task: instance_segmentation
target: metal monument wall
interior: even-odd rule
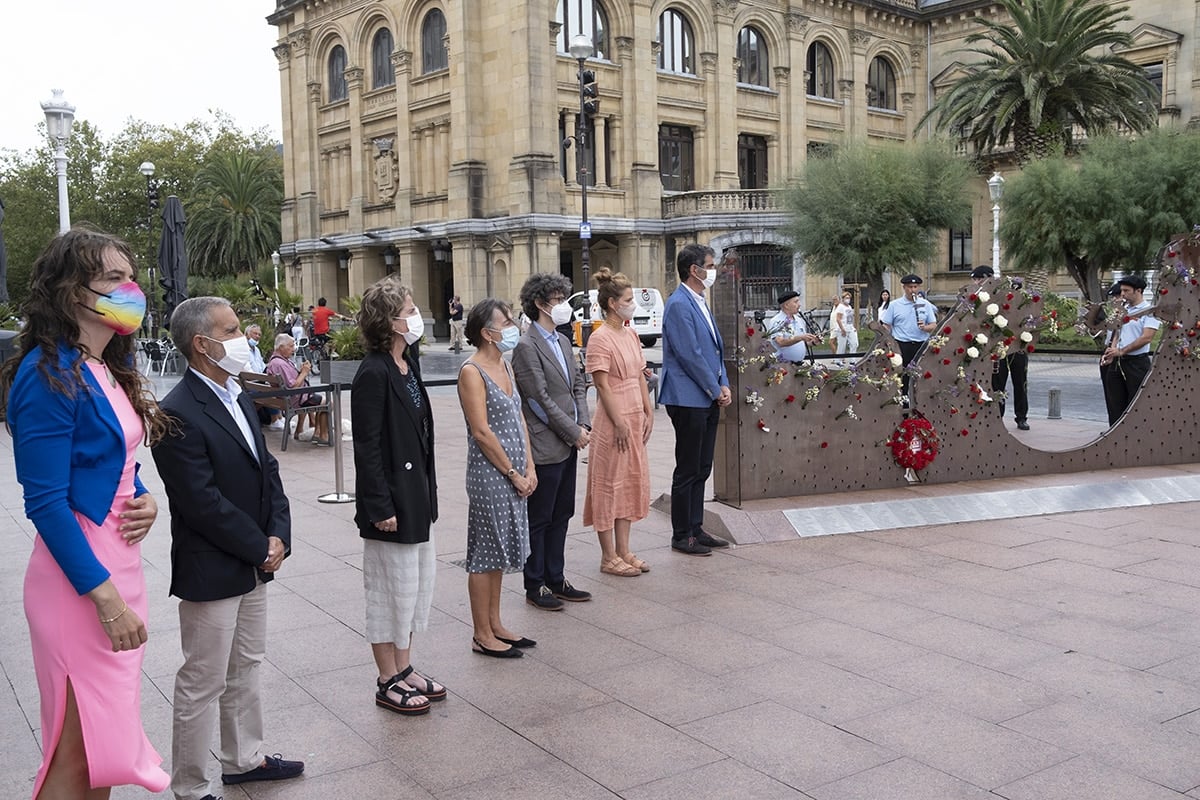
[[[1004,426],[989,385],[996,360],[1019,346],[1035,354],[1040,334],[1051,326],[1075,324],[1044,313],[1038,292],[1014,286],[1008,278],[994,279],[963,297],[944,317],[925,351],[909,367],[910,387],[908,409],[900,396],[899,348],[883,333],[871,352],[847,368],[777,361],[766,337],[765,325],[739,309],[736,268],[723,273],[714,287],[716,316],[726,343],[733,403],[722,415],[714,477],[717,500],[737,507],[744,501],[907,485],[913,482],[934,483],[1200,461],[1200,411],[1193,401],[1200,393],[1200,232],[1176,236],[1164,249],[1152,301],[1163,331],[1146,382],[1120,421],[1089,444],[1059,452],[1039,451],[1016,439]],[[1095,391],[1102,391],[1098,371]]]

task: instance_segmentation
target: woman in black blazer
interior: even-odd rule
[[[428,395],[420,379],[417,363],[409,347],[421,339],[424,322],[412,299],[411,290],[390,276],[370,286],[363,296],[358,322],[368,352],[352,383],[351,406],[356,474],[356,523],[364,540],[363,569],[366,598],[366,632],[378,669],[376,705],[404,715],[426,714],[432,702],[446,698],[446,687],[415,671],[409,658],[412,632],[426,630],[436,571],[436,553],[430,527],[437,518],[433,423]]]

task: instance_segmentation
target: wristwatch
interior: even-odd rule
[[[513,477],[517,472],[516,467],[512,467],[505,473],[507,478]]]

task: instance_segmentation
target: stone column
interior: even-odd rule
[[[769,137],[768,148],[768,174],[770,185],[783,185],[783,181],[799,167],[801,150],[803,145],[802,124],[802,120],[797,120],[797,100],[793,95],[790,78],[790,68],[785,66],[777,66],[772,69],[779,100],[779,120],[778,135]],[[798,103],[803,108],[803,97]]]
[[[346,229],[360,232],[363,228],[362,212],[365,194],[364,177],[368,172],[366,167],[367,159],[364,150],[362,119],[362,95],[364,72],[363,68],[351,66],[345,70],[349,104],[348,112],[350,129],[349,147],[342,167],[348,174],[347,178],[348,200],[345,206],[350,211]]]
[[[775,74],[780,86],[780,98],[784,100],[786,87],[786,102],[781,109],[781,131],[788,175],[797,170],[806,158],[808,139],[806,122],[807,116],[807,86],[811,75],[806,71],[807,55],[805,38],[811,19],[801,13],[789,11],[786,17],[788,59],[791,64],[797,66],[798,81],[790,81],[788,73],[781,76],[779,70],[788,67],[777,67]]]
[[[409,111],[410,95],[410,83],[412,67],[412,51],[398,50],[391,54],[390,59],[395,72],[396,120],[396,132],[395,149],[397,160],[398,185],[393,216],[393,224],[402,227],[412,225],[412,199],[414,191],[414,163],[410,136],[408,132],[411,124]]]

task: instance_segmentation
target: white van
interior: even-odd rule
[[[655,288],[634,287],[632,291],[637,308],[631,325],[639,337],[644,347],[653,347],[662,335],[662,323],[664,303],[661,293]],[[568,300],[574,311],[574,320],[579,321],[583,320],[583,292],[576,292]],[[589,293],[591,304],[591,319],[596,320],[600,319],[599,308],[597,301],[597,291],[593,289]]]

